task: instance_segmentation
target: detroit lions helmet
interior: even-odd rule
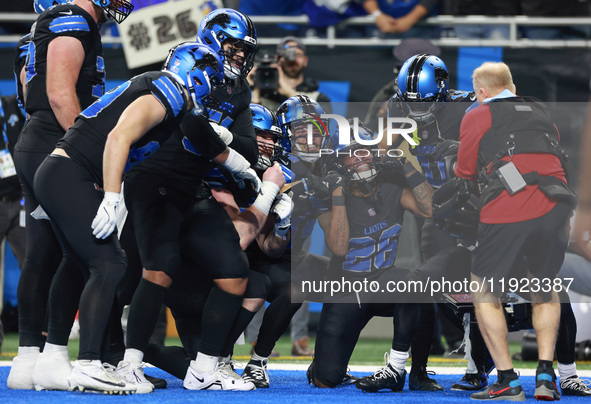
[[[64,4],[69,3],[72,1],[70,0],[34,0],[34,11],[39,14],[40,14],[48,8],[54,5],[59,4]]]
[[[439,57],[427,54],[418,54],[405,61],[399,72],[397,79],[398,90],[397,95],[399,99],[407,109],[408,114],[412,119],[420,120],[426,116],[431,115],[434,110],[441,104],[436,104],[445,101],[447,93],[449,74],[444,63]]]
[[[320,115],[324,114],[324,110],[318,102],[305,95],[297,95],[289,98],[281,104],[277,111],[277,115],[285,141],[281,143],[288,152],[292,152],[305,162],[312,163],[318,160],[320,156],[320,150],[328,147],[330,136],[329,123],[327,119],[322,119]],[[311,144],[308,138],[312,139]]]
[[[336,171],[344,175],[348,181],[362,181],[369,182],[376,178],[381,169],[381,165],[378,156],[371,150],[373,146],[369,146],[361,144],[358,139],[369,142],[375,142],[376,136],[373,132],[357,119],[348,119],[349,127],[349,144],[338,144],[339,135],[338,131],[333,137],[334,141],[332,147],[334,152],[332,156],[332,162]]]
[[[111,19],[119,24],[125,20],[133,10],[134,6],[130,1],[124,0],[91,0],[94,4],[103,10],[107,19]]]
[[[224,68],[226,76],[233,79],[239,76],[246,77],[254,65],[254,58],[257,47],[257,39],[255,27],[249,17],[236,10],[226,8],[222,8],[213,11],[203,18],[200,24],[197,36],[197,42],[210,46],[224,58]],[[223,44],[227,41],[232,45],[229,49],[223,50]],[[241,52],[243,56],[238,55]]]
[[[224,79],[223,70],[223,63],[219,55],[209,47],[195,42],[186,42],[172,48],[169,53],[162,69],[173,75],[173,77],[187,89],[194,104],[196,114],[203,113],[205,106],[209,101],[209,95],[214,86],[221,85]]]
[[[278,120],[275,114],[267,108],[258,104],[251,103],[250,107],[252,114],[253,125],[257,136],[257,142],[259,150],[259,156],[255,168],[263,171],[270,167],[280,156],[282,152],[282,148],[279,144],[279,140],[282,136],[282,132],[279,126]]]

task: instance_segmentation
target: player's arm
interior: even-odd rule
[[[432,199],[434,190],[427,181],[424,175],[417,171],[413,165],[409,162],[407,160],[402,168],[405,179],[409,187],[404,189],[401,198],[401,205],[406,209],[410,211],[415,215],[427,218],[432,216]]]
[[[165,119],[166,115],[166,110],[159,100],[153,95],[149,94],[138,98],[129,105],[122,113],[116,125],[108,135],[103,156],[103,180],[105,192],[112,192],[119,193],[121,188],[121,181],[131,145],[140,138],[147,132]]]
[[[345,201],[344,191],[342,185],[332,192],[332,207],[331,211],[323,214],[318,217],[318,222],[325,234],[325,241],[327,246],[334,255],[339,256],[345,256],[348,250],[350,234]]]
[[[246,108],[239,113],[230,127],[229,129],[214,123],[211,123],[211,125],[222,141],[231,148],[235,150],[244,157],[252,165],[256,164],[258,157],[258,145],[256,139],[256,135],[252,121],[252,114],[250,108]]]
[[[76,85],[85,57],[85,51],[79,39],[68,36],[61,36],[52,40],[49,44],[47,54],[47,60],[46,89],[48,98],[51,108],[62,128],[66,131],[73,125],[75,119],[81,111],[81,107],[79,101],[76,91]]]

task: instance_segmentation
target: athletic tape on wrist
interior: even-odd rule
[[[261,188],[263,192],[259,194],[253,204],[253,205],[267,216],[268,216],[271,207],[274,200],[280,189],[279,186],[271,181],[263,181]]]
[[[408,185],[411,189],[413,189],[419,185],[426,181],[426,179],[424,175],[417,171],[415,171],[411,176],[406,178],[406,181]]]

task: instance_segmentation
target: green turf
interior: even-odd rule
[[[353,353],[350,363],[352,365],[379,365],[383,364],[383,356],[386,351],[389,351],[390,345],[390,340],[368,339],[360,339]],[[275,349],[281,356],[278,358],[272,358],[272,362],[293,363],[309,363],[311,359],[309,357],[298,359],[291,356],[291,342],[289,337],[282,337],[278,342]],[[11,360],[14,355],[17,351],[18,343],[18,335],[13,333],[6,334],[0,355],[0,360]],[[465,366],[465,362],[459,359],[449,359],[438,356],[430,356],[430,366]],[[246,360],[250,355],[250,345],[235,345],[234,356],[240,360]],[[70,359],[75,360],[78,349],[78,340],[71,340],[69,344]],[[514,361],[515,368],[536,368],[536,362],[529,361]],[[510,342],[510,352],[513,354],[522,350],[519,342]],[[591,362],[577,363],[577,368],[583,370],[591,370]],[[179,338],[167,338],[166,345],[181,345]],[[311,346],[314,346],[314,338],[310,342]]]

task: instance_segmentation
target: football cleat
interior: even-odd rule
[[[231,376],[227,370],[221,368],[219,362],[212,371],[204,372],[199,371],[197,368],[196,362],[192,359],[183,383],[184,389],[195,390],[222,390],[245,391],[253,390],[257,387],[251,382],[246,381],[241,378],[237,379]]]
[[[270,381],[269,376],[267,370],[267,364],[268,360],[258,361],[251,359],[247,365],[241,377],[246,381],[252,382],[257,388],[269,388]]]
[[[560,381],[560,387],[562,395],[569,396],[584,396],[588,397],[591,396],[591,381],[587,379],[581,379],[576,375],[570,377]]]
[[[389,389],[395,392],[401,392],[404,386],[407,371],[404,369],[400,375],[388,362],[386,366],[378,370],[374,374],[360,378],[356,382],[356,387],[364,391],[371,392],[377,392],[383,389]]]
[[[65,350],[45,352],[40,354],[36,362],[32,377],[34,387],[37,391],[46,390],[60,390],[65,391],[69,390],[69,385],[68,380],[72,372],[72,366],[68,354],[67,347]]]
[[[409,375],[409,390],[432,391],[443,391],[443,388],[436,380],[429,378],[429,375],[435,375],[435,372],[427,371],[426,368],[422,368],[417,372],[411,372]]]
[[[7,386],[9,389],[30,390],[34,389],[33,381],[32,377],[37,360],[40,354],[40,351],[38,347],[18,347],[18,355],[13,360],[12,365],[7,380]]]
[[[128,361],[120,361],[116,369],[116,371],[120,378],[124,380],[126,383],[136,385],[136,394],[145,394],[153,392],[154,388],[153,384],[147,380],[144,374],[143,367],[143,363],[135,363]]]
[[[451,391],[476,391],[484,389],[488,386],[488,377],[485,372],[480,372],[477,374],[470,374],[466,373],[459,382],[455,383],[451,386]]]
[[[74,365],[69,381],[70,391],[86,391],[97,392],[107,394],[132,394],[136,392],[136,386],[127,382],[118,375],[115,369],[112,365],[108,365],[106,369],[99,360],[77,360]]]

